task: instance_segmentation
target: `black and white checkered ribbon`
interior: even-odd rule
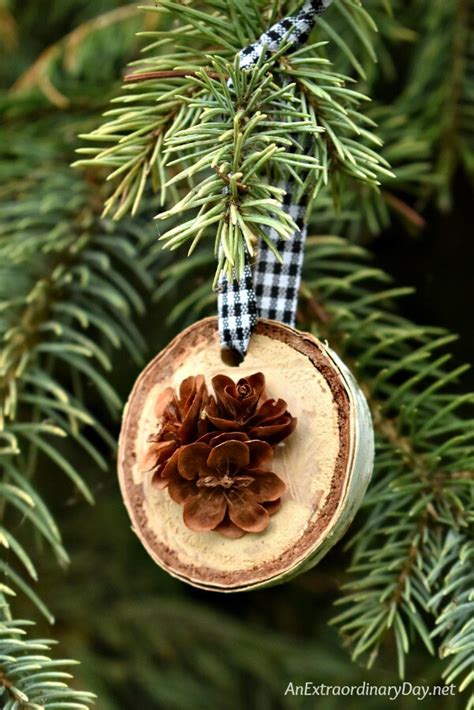
[[[221,277],[218,287],[218,317],[221,344],[223,348],[237,351],[241,356],[245,356],[258,316],[281,321],[292,326],[295,322],[306,234],[305,215],[306,205],[303,200],[296,204],[293,195],[295,186],[292,181],[278,185],[285,190],[283,208],[294,220],[299,229],[287,240],[282,240],[274,229],[268,230],[269,239],[274,243],[281,258],[281,263],[266,243],[261,243],[253,272],[250,263],[250,259],[247,252],[244,274],[241,279],[229,279],[225,274]],[[308,0],[296,15],[287,17],[271,27],[257,41],[240,52],[240,68],[248,69],[256,65],[263,51],[273,52],[279,49],[283,40],[291,43],[295,48],[305,43],[318,17],[334,0]]]

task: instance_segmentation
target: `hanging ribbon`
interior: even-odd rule
[[[297,204],[293,197],[295,186],[291,180],[280,185],[285,191],[283,206],[285,212],[289,213],[299,228],[288,240],[283,240],[273,228],[268,231],[269,238],[276,247],[282,261],[278,259],[265,243],[261,242],[253,272],[247,252],[244,273],[241,279],[229,279],[225,274],[221,277],[218,287],[218,315],[221,346],[226,349],[235,351],[244,357],[247,351],[250,339],[259,316],[280,321],[291,326],[295,324],[297,306],[307,228],[304,219],[306,204],[303,199]],[[274,25],[254,43],[241,51],[239,56],[241,69],[248,69],[256,65],[263,52],[278,51],[283,40],[289,42],[296,48],[306,42],[318,16],[331,4],[332,0],[308,0],[296,15],[287,17]]]

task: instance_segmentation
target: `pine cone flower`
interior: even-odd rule
[[[282,441],[294,431],[297,421],[287,410],[287,404],[284,400],[265,399],[265,377],[261,372],[235,382],[225,375],[218,375],[213,378],[212,382],[215,393],[215,398],[210,398],[205,410],[207,418],[214,427],[222,431],[240,431],[246,433],[250,439],[258,439],[265,441],[274,446]]]
[[[274,473],[268,470],[273,455],[272,448],[267,442],[252,440],[243,432],[231,432],[222,434],[209,433],[196,442],[181,448],[177,457],[173,457],[168,464],[169,474],[168,492],[174,502],[184,505],[183,520],[187,527],[194,531],[201,532],[213,530],[231,538],[240,537],[248,532],[258,533],[266,530],[271,515],[277,511],[281,497],[286,487],[283,481]]]
[[[190,444],[207,432],[209,426],[202,414],[203,408],[208,400],[208,393],[203,375],[187,377],[181,384],[178,396],[172,388],[168,388],[162,392],[155,405],[155,414],[160,421],[160,429],[157,434],[150,437],[146,451],[141,463],[142,471],[153,471],[152,484],[159,489],[167,486],[170,472],[173,468],[177,459],[180,447]]]

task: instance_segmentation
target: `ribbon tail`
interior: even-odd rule
[[[218,317],[221,348],[236,351],[242,358],[246,355],[252,333],[257,321],[257,303],[253,283],[253,276],[249,257],[246,253],[244,274],[240,280],[234,279],[229,279],[227,275],[221,276],[218,287]]]
[[[273,244],[274,250],[264,241],[261,242],[254,278],[254,286],[257,299],[259,317],[277,320],[294,327],[295,323],[303,262],[307,227],[305,223],[305,205],[291,203],[291,195],[288,191],[284,199],[284,209],[293,219],[299,228],[286,240],[282,239],[275,230],[271,229],[267,232],[268,238]],[[275,249],[278,254],[280,258],[275,254]]]

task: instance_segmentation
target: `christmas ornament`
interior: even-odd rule
[[[373,439],[370,415],[363,395],[346,367],[328,347],[310,335],[263,318],[256,325],[245,360],[236,368],[222,363],[217,318],[207,318],[188,328],[151,362],[138,379],[125,410],[119,450],[119,474],[122,491],[135,531],[155,561],[168,572],[195,586],[222,591],[239,591],[279,582],[315,564],[344,533],[363,498],[370,477],[373,455]]]
[[[282,240],[275,229],[267,229],[268,240],[259,245],[254,264],[246,251],[244,274],[222,275],[218,285],[218,318],[205,319],[186,330],[149,364],[136,382],[125,412],[119,446],[119,475],[122,493],[136,533],[155,561],[171,574],[195,586],[220,591],[239,591],[277,583],[314,565],[345,532],[363,498],[372,471],[374,443],[370,414],[365,400],[352,375],[331,349],[310,335],[294,329],[304,250],[306,205],[294,198],[295,186],[291,180],[284,184],[284,206],[298,227],[291,239]],[[254,66],[264,53],[278,50],[283,40],[297,46],[305,42],[318,15],[330,4],[331,0],[306,1],[299,13],[276,24],[255,43],[240,53],[240,66],[244,72]],[[222,357],[224,352],[238,354],[239,366]]]

